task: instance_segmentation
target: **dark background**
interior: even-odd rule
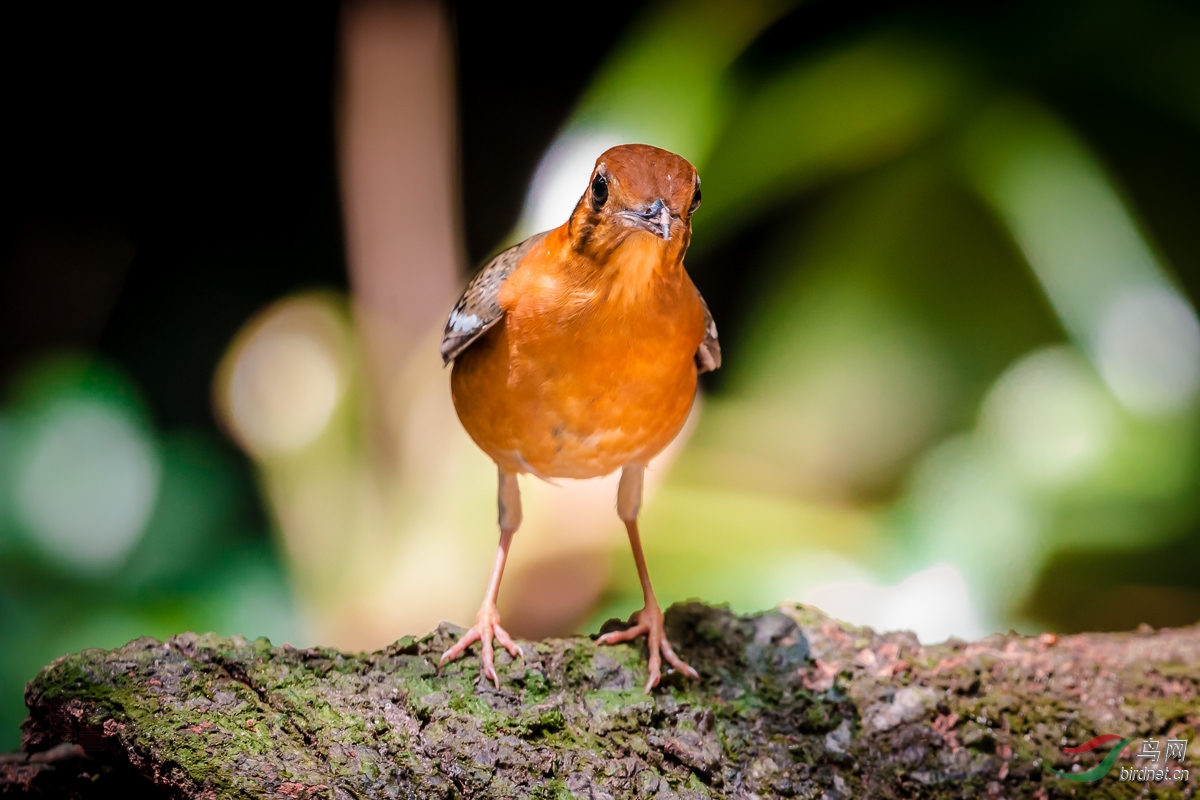
[[[5,10],[2,75],[6,142],[1,170],[0,381],[7,382],[22,363],[50,348],[88,347],[121,363],[142,387],[162,425],[213,425],[207,390],[216,361],[238,327],[262,304],[301,287],[346,285],[335,157],[333,103],[336,75],[338,5],[323,3],[286,8],[265,5],[73,10],[23,3]],[[461,166],[467,244],[472,264],[486,256],[515,223],[533,169],[601,58],[642,4],[625,3],[606,11],[605,24],[583,36],[550,35],[550,6],[503,10],[483,3],[454,8],[460,93]],[[64,250],[87,254],[83,259],[57,258]]]

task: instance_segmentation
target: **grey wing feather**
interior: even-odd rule
[[[500,253],[484,266],[469,283],[450,313],[444,331],[440,349],[444,364],[448,365],[469,346],[504,317],[499,302],[500,287],[522,259],[545,235],[540,233]]]
[[[697,289],[704,314],[705,328],[705,335],[695,355],[695,359],[699,373],[715,370],[721,366],[721,352],[716,325],[709,308]]]

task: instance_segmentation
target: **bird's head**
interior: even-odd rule
[[[693,165],[681,156],[653,146],[641,144],[628,144],[610,148],[598,158],[587,187],[570,219],[570,234],[576,249],[595,255],[608,254],[630,239],[641,239],[644,245],[649,236],[670,256],[681,259],[690,240],[692,215],[701,201],[700,180]]]

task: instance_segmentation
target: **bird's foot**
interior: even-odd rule
[[[495,607],[486,604],[478,611],[476,624],[471,628],[451,647],[444,652],[439,662],[439,667],[446,662],[454,659],[463,654],[470,645],[477,641],[482,643],[481,665],[483,675],[499,689],[499,679],[494,667],[494,656],[493,639],[508,651],[513,658],[523,662],[523,652],[510,636],[499,624],[500,617]]]
[[[699,678],[698,674],[695,670],[676,655],[665,635],[664,626],[664,615],[658,605],[644,607],[636,616],[636,623],[626,630],[610,632],[599,637],[598,643],[604,645],[630,641],[644,634],[647,635],[649,651],[649,678],[644,689],[646,695],[659,683],[661,676],[661,662],[663,658],[675,669],[692,678]]]

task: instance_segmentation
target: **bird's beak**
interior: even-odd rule
[[[642,228],[666,240],[670,240],[671,228],[671,213],[670,208],[661,198],[655,200],[653,204],[642,211],[632,211],[624,212],[633,222],[636,227]]]
[[[655,225],[657,229],[657,233],[665,240],[670,240],[671,218],[670,208],[664,204],[659,198],[654,204],[659,207],[657,215],[655,219]]]

